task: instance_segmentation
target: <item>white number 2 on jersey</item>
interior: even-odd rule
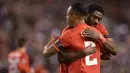
[[[92,58],[94,59],[90,60],[90,56],[93,54],[86,56],[85,59],[85,64],[88,66],[97,65],[98,63],[98,62],[97,58]],[[85,47],[89,46],[91,43],[93,47],[96,46],[95,43],[94,43],[91,41],[85,41],[84,43]]]

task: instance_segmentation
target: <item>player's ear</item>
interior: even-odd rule
[[[73,15],[72,16],[72,20],[75,20],[75,17],[77,16]]]
[[[91,15],[89,14],[87,14],[87,17]]]

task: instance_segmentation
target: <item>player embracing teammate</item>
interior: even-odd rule
[[[99,22],[102,17],[104,12],[102,8],[97,4],[92,4],[88,6],[88,12],[86,12],[86,10],[84,6],[82,4],[78,3],[74,3],[68,8],[66,17],[67,19],[68,26],[63,30],[62,35],[57,38],[59,39],[57,39],[54,37],[50,40],[48,44],[44,47],[43,54],[45,57],[49,57],[57,53],[59,54],[60,69],[60,73],[100,73],[100,53],[102,53],[102,54],[101,58],[105,60],[108,59],[110,59],[110,55],[116,55],[116,51],[115,50],[116,46],[112,39],[110,38],[108,33],[105,27],[101,24]],[[94,45],[96,45],[96,49],[95,47]],[[87,19],[86,17],[87,15]]]

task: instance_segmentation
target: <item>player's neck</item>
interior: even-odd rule
[[[18,49],[22,52],[26,52],[26,47],[21,47]]]
[[[79,24],[86,24],[84,20],[85,19],[77,21],[77,24],[76,22],[75,26]]]
[[[70,28],[74,28],[79,24],[86,24],[84,20],[85,19],[80,19],[82,20],[78,20],[73,23],[73,26],[70,26]]]

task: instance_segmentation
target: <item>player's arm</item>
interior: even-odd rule
[[[63,56],[59,58],[59,62],[62,63],[67,63],[67,64],[72,62],[83,57],[87,55],[89,55],[95,52],[96,51],[96,47],[92,47],[91,44],[83,50],[75,51],[62,51],[60,52]]]
[[[104,52],[105,50],[107,55],[108,54],[110,57],[110,54],[116,55],[117,54],[116,51],[117,47],[115,43],[111,37],[110,36],[107,30],[103,24],[101,26],[102,31],[101,29],[101,32],[104,38],[105,37],[106,38],[106,42],[104,44],[104,50],[105,48]],[[111,49],[111,52],[108,50]]]
[[[59,51],[54,47],[53,43],[59,38],[54,34],[56,33],[52,33],[50,40],[46,46],[44,47],[43,52],[43,56],[47,58],[57,53]]]
[[[107,40],[109,40],[115,44],[113,40],[110,36],[106,28],[103,24],[100,24],[100,31]],[[102,54],[100,58],[103,60],[110,60],[111,54],[110,52],[105,50],[105,49],[102,48]],[[105,48],[106,48],[104,44],[103,43],[104,47]],[[115,49],[116,51],[116,48]]]
[[[105,43],[104,41],[104,49],[109,52],[113,55],[116,55],[118,53],[116,51],[117,47],[112,38],[108,38],[107,38]]]
[[[113,55],[114,55],[118,54],[116,52],[116,48],[117,48],[115,43],[114,43],[112,39],[108,38],[106,39],[101,33],[96,31],[97,30],[91,29],[87,29],[85,30],[84,30],[82,34],[84,37],[88,37],[91,38],[96,41],[99,40],[104,44],[105,48],[104,49],[109,52]]]
[[[100,60],[110,60],[111,54],[112,53],[108,51],[105,49],[109,48],[109,46],[107,47],[103,44],[104,45],[104,49],[100,58],[102,59]],[[107,43],[108,45],[112,43],[114,43],[111,45],[115,44],[113,40],[114,39],[110,38],[109,33],[108,35],[104,35],[104,37],[111,43]],[[117,47],[115,45],[113,46]],[[113,49],[116,50],[116,48]],[[116,55],[116,54],[115,53],[115,55]]]
[[[71,41],[69,32],[66,32],[65,34],[57,38],[59,39],[55,40],[57,39],[53,40],[55,39],[51,40],[50,41],[44,48],[43,51],[43,55],[48,58],[49,57],[59,52],[61,52],[59,51],[65,48],[63,47],[69,47],[71,43],[70,39]]]
[[[53,42],[51,41],[44,47],[43,52],[44,57],[48,58],[49,57],[59,52],[60,51],[58,45],[57,47],[58,43],[56,43],[56,42],[60,42],[59,41],[58,39],[57,41],[55,41],[55,43],[51,43]]]

